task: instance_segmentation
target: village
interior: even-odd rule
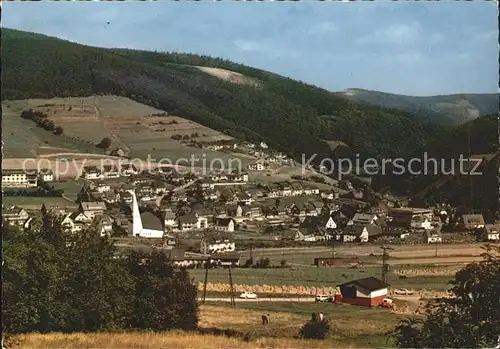
[[[50,198],[37,210],[14,206],[3,206],[3,216],[5,221],[22,229],[36,229],[40,226],[42,213],[49,212],[59,217],[62,229],[76,234],[92,226],[102,235],[115,239],[120,250],[134,249],[143,251],[160,250],[166,253],[175,265],[193,268],[203,266],[208,259],[215,265],[240,267],[242,252],[253,246],[306,246],[386,243],[397,244],[443,244],[455,242],[499,242],[500,226],[498,222],[485,222],[484,216],[477,214],[463,214],[448,206],[426,208],[402,207],[391,197],[379,197],[377,201],[366,186],[355,188],[350,181],[342,180],[335,186],[320,185],[297,175],[287,180],[264,183],[252,180],[255,175],[269,168],[271,162],[286,161],[281,155],[267,160],[250,162],[245,170],[226,172],[216,171],[203,175],[192,172],[182,174],[171,166],[157,167],[153,171],[142,172],[132,164],[84,167],[75,209],[50,204]],[[54,190],[55,176],[49,169],[38,171],[2,170],[2,181],[4,194],[12,190],[21,192],[36,188],[48,191],[57,196],[65,196],[61,191]],[[267,145],[261,143],[258,148],[267,150]]]

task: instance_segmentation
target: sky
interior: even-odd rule
[[[4,27],[41,33],[88,45],[103,47],[121,47],[150,50],[186,52],[217,56],[296,79],[334,91],[350,88],[361,88],[392,93],[423,96],[458,93],[498,93],[498,12],[496,3],[484,1],[394,2],[321,2],[317,1],[285,2],[236,2],[227,0],[218,2],[209,1],[193,2],[135,2],[3,2],[2,21]]]

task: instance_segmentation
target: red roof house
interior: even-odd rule
[[[335,296],[335,303],[343,303],[373,307],[374,306],[378,306],[383,303],[383,299],[387,297],[389,284],[386,283],[374,277],[366,278],[355,280],[337,286],[340,291]]]

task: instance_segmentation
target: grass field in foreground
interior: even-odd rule
[[[207,328],[231,329],[249,334],[250,341],[246,343],[238,339],[177,331],[158,333],[146,332],[79,334],[30,334],[17,336],[13,339],[18,341],[17,348],[79,348],[119,349],[128,347],[133,348],[154,348],[158,347],[177,348],[324,348],[347,348],[386,347],[391,345],[385,332],[392,329],[402,316],[392,314],[387,310],[344,305],[306,303],[302,304],[286,303],[273,303],[263,304],[253,303],[239,305],[235,308],[208,305],[200,306],[200,316],[199,327]],[[325,341],[304,341],[296,338],[301,326],[310,319],[311,312],[322,311],[331,322],[331,334]],[[270,324],[262,327],[260,318],[262,311],[270,313]]]
[[[313,287],[334,287],[339,284],[355,279],[372,276],[380,278],[381,274],[380,268],[361,268],[357,269],[345,268],[327,268],[306,267],[291,269],[287,268],[279,269],[252,269],[240,268],[232,270],[232,278],[234,284],[248,285],[289,285]],[[391,272],[388,275],[388,283],[395,288],[405,288],[419,290],[425,289],[428,290],[445,291],[449,288],[447,282],[453,278],[447,275],[427,276],[419,276],[402,278]],[[208,282],[213,283],[221,283],[228,284],[229,280],[228,271],[224,269],[209,269]],[[203,269],[194,269],[189,271],[192,277],[199,282],[204,282],[205,272]]]

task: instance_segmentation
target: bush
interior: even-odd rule
[[[329,322],[324,318],[322,322],[317,319],[316,321],[311,320],[306,323],[301,329],[299,333],[300,337],[307,339],[315,339],[322,340],[326,338],[329,334],[330,328]]]

